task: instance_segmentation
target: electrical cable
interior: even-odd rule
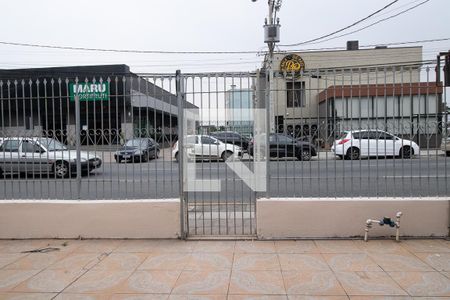
[[[382,19],[363,27],[354,31],[340,35],[323,40],[308,44],[316,44],[321,43],[332,40],[342,37],[350,35],[361,31],[374,26],[385,21],[392,19],[412,10],[420,6],[425,4],[432,0],[426,0],[422,2],[398,13]]]
[[[325,35],[321,36],[317,38],[311,39],[303,42],[291,44],[279,45],[277,46],[284,47],[288,47],[297,46],[305,44],[308,44],[331,36],[346,30],[359,24],[369,19],[379,13],[388,8],[399,1],[400,0],[396,0],[391,2],[390,3],[367,16],[345,27]]]

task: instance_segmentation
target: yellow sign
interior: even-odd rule
[[[305,69],[305,63],[301,57],[295,54],[292,54],[285,56],[282,60],[280,64],[280,70],[284,72],[292,73],[292,72],[296,73],[300,72]]]

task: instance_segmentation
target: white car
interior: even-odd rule
[[[185,145],[186,152],[188,159],[199,160],[221,160],[225,161],[230,158],[234,158],[237,159],[242,157],[242,148],[238,146],[232,144],[224,143],[217,139],[211,136],[205,135],[189,135],[185,137]],[[172,157],[179,161],[178,140],[174,145],[172,151]]]
[[[77,161],[77,155],[76,151],[67,149],[66,146],[51,138],[41,137],[32,137],[28,138],[22,137],[13,137],[9,138],[4,138],[0,148],[0,177],[5,173],[14,174],[26,173],[33,174],[53,174],[59,178],[69,177],[70,173],[76,173]],[[82,172],[89,172],[101,166],[102,161],[99,157],[81,150],[80,157]]]
[[[335,153],[338,157],[352,160],[356,160],[362,157],[375,157],[380,156],[384,157],[389,156],[399,156],[403,158],[410,158],[416,154],[418,154],[420,149],[416,143],[410,140],[402,139],[387,132],[378,130],[357,130],[353,131],[347,131],[342,134],[340,138],[334,142],[331,151]]]

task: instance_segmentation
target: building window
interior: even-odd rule
[[[287,89],[287,107],[293,108],[296,107],[305,107],[305,82],[287,82],[286,91]]]

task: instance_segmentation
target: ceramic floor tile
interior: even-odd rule
[[[172,294],[187,295],[226,295],[229,283],[230,271],[183,271],[178,279],[172,292]]]
[[[330,269],[325,261],[320,254],[279,254],[279,259],[281,266],[282,270],[315,271],[329,271]]]
[[[369,256],[367,253],[353,253],[349,254],[323,254],[324,258],[332,270],[337,271],[383,271]]]
[[[114,250],[114,252],[135,253],[145,253],[160,252],[164,253],[166,251],[157,251],[157,247],[160,242],[159,240],[128,240],[126,241],[125,241]]]
[[[111,300],[164,300],[168,299],[169,295],[170,294],[116,294],[112,295]]]
[[[97,264],[93,269],[100,269],[121,270],[133,270],[137,268],[145,259],[147,255],[143,253],[112,253],[106,257]]]
[[[14,291],[21,292],[60,292],[69,285],[82,275],[86,271],[74,270],[44,270],[21,284],[14,288]]]
[[[427,264],[433,268],[438,271],[450,271],[450,253],[416,253],[415,255],[418,257]]]
[[[21,258],[22,258],[28,255],[29,254],[17,253],[0,253],[0,269],[5,267],[8,265],[13,263]]]
[[[229,295],[228,298],[228,300],[288,300],[288,297],[285,295]]]
[[[328,271],[315,272],[293,271],[283,271],[282,273],[286,290],[288,295],[292,295],[296,294],[301,295],[320,295],[324,296],[329,295],[347,295],[343,289],[333,273],[334,272]]]
[[[79,246],[75,251],[78,253],[109,253],[113,251],[119,247],[123,242],[124,241],[118,240],[84,240],[86,241],[81,241]]]
[[[31,253],[24,257],[5,267],[4,269],[16,269],[31,270],[33,269],[38,270],[46,268],[58,261],[62,259],[68,255],[67,253],[52,252],[50,253]]]
[[[283,279],[280,271],[241,271],[233,270],[231,277],[229,292],[230,295],[285,295],[286,293],[284,286]]]
[[[177,253],[189,253],[193,252],[198,242],[194,241],[172,240],[160,240],[155,246],[155,250],[156,252]]]
[[[182,271],[161,271],[141,270],[133,273],[121,286],[117,291],[117,293],[139,293],[162,294],[169,294],[172,290],[181,272]]]
[[[348,297],[346,296],[313,296],[295,295],[288,295],[288,299],[291,300],[348,300]]]
[[[380,253],[384,254],[385,253],[396,254],[409,253],[402,245],[402,241],[398,242],[394,240],[370,240],[370,238],[367,242],[360,240],[354,240],[353,243],[359,248],[364,250],[369,253]]]
[[[362,253],[365,251],[364,250],[360,248],[357,244],[350,240],[319,240],[314,242],[316,243],[316,244],[319,249],[320,253],[332,253],[330,254],[337,253]]]
[[[441,253],[450,252],[450,247],[446,245],[446,243],[441,240],[404,240],[401,245],[406,249],[414,253],[421,252]]]
[[[394,281],[389,277],[387,273],[383,272],[336,272],[335,274],[338,280],[348,295],[358,295],[362,296],[366,295],[368,296],[377,295],[384,296],[407,295],[407,293]]]
[[[177,295],[173,294],[169,296],[169,300],[226,300],[227,298],[227,296],[223,295]]]
[[[441,274],[442,274],[448,278],[450,279],[450,272],[441,272]]]
[[[415,298],[408,296],[350,296],[350,300],[410,300]],[[423,300],[427,300],[427,299],[420,299]],[[432,300],[433,299],[429,299],[428,300]],[[439,299],[442,300],[444,299]]]
[[[280,265],[277,254],[248,254],[236,253],[234,257],[233,268],[234,270],[249,271],[259,271],[257,270],[275,271],[280,270]]]
[[[66,289],[64,292],[69,293],[89,293],[106,294],[110,294],[114,293],[127,278],[131,275],[132,271],[124,271],[102,270],[90,270]]]
[[[39,272],[39,270],[0,270],[0,292],[5,291],[12,291],[12,289],[21,283],[27,280]]]
[[[16,293],[0,293],[0,299],[5,300],[47,300],[52,299],[58,294],[54,293],[22,293],[18,292]]]
[[[95,253],[76,253],[76,252],[68,255],[62,259],[53,264],[47,268],[53,270],[59,269],[68,270],[77,270],[88,269],[94,266],[101,261],[106,257],[106,255]]]
[[[237,241],[236,244],[235,249],[235,253],[257,253],[261,254],[266,253],[276,253],[275,245],[273,241]]]
[[[59,248],[60,253],[61,252],[65,252],[69,253],[77,250],[77,248],[81,246],[82,241],[78,240],[49,240],[48,242],[48,246],[50,247]]]
[[[306,241],[301,240],[297,241],[291,240],[293,241],[275,241],[275,246],[277,253],[291,253],[289,254],[298,253],[319,253],[319,250],[315,244],[314,241],[304,240]]]
[[[183,270],[189,261],[191,254],[187,253],[150,253],[144,261],[138,268],[140,270]]]
[[[84,293],[86,294],[80,293],[82,294],[74,293],[62,293],[57,296],[54,300],[109,300],[112,296],[108,294],[94,294]]]
[[[21,252],[34,250],[44,248],[49,246],[48,242],[45,240],[11,240],[9,241],[5,241],[5,242],[1,248],[0,246],[0,253],[21,253]]]
[[[412,254],[380,254],[370,254],[370,257],[385,271],[407,271],[405,272],[414,271],[433,271],[433,269]]]
[[[388,272],[391,277],[405,290],[412,296],[450,296],[450,279],[441,274],[437,272]]]
[[[236,242],[234,241],[198,241],[195,246],[193,250],[194,253],[219,253],[228,252],[233,253],[234,251]]]
[[[185,266],[185,270],[231,270],[232,265],[233,261],[233,253],[229,252],[223,253],[192,253],[187,264]]]

